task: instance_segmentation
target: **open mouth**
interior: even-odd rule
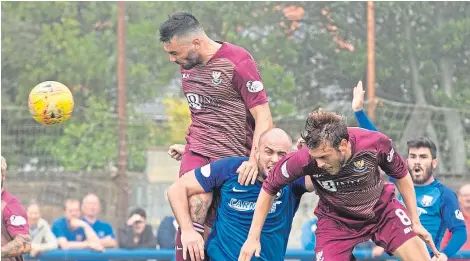
[[[419,167],[415,167],[413,170],[414,173],[418,175],[419,175],[424,171]]]

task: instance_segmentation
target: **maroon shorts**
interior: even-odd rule
[[[186,145],[185,150],[182,156],[181,164],[180,166],[179,177],[183,176],[186,173],[190,171],[201,167],[212,162],[216,161],[217,159],[207,157],[194,152],[190,151],[188,145]],[[205,224],[211,228],[214,220],[215,220],[219,199],[218,201],[218,196],[215,192],[213,195],[213,200],[211,205],[208,211]]]
[[[332,261],[349,261],[356,260],[352,253],[355,246],[360,243],[365,242],[371,239],[376,244],[384,248],[386,252],[390,255],[400,246],[408,240],[416,235],[411,229],[411,221],[408,216],[406,209],[397,199],[393,198],[387,205],[385,209],[381,214],[377,223],[367,225],[359,230],[351,229],[347,224],[325,217],[320,217],[317,223],[315,252],[317,256],[317,260]]]
[[[190,150],[188,145],[185,145],[185,150],[182,156],[181,164],[180,166],[179,177],[183,176],[186,173],[192,170],[199,168],[216,160],[218,160],[217,159],[204,156],[200,154],[193,152]]]

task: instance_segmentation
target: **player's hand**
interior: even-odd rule
[[[245,242],[240,251],[240,255],[239,256],[238,261],[250,261],[253,256],[253,254],[257,257],[259,258],[260,256],[261,249],[261,245],[259,240],[253,239],[248,238]]]
[[[257,163],[255,159],[249,159],[249,160],[242,163],[237,170],[238,177],[238,181],[241,185],[245,185],[246,186],[250,184],[255,184],[257,178],[258,172],[258,168]]]
[[[137,214],[134,214],[128,219],[127,224],[129,226],[133,225],[136,221],[142,221],[142,217],[141,216]]]
[[[303,138],[299,138],[296,143],[296,146],[298,150],[301,150],[305,145],[306,147],[306,144]]]
[[[185,145],[179,144],[174,144],[169,147],[168,153],[170,156],[172,158],[178,161],[180,161],[185,150]]]
[[[364,98],[364,94],[365,92],[362,85],[362,81],[359,81],[356,87],[354,87],[353,92],[352,106],[352,110],[355,112],[359,111],[363,109]]]
[[[181,235],[181,239],[183,255],[183,259],[187,261],[187,254],[189,251],[190,259],[192,261],[199,261],[204,260],[204,240],[202,236],[197,232],[195,230],[191,230],[189,231],[182,231]]]
[[[448,259],[448,258],[444,253],[440,253],[439,257],[435,256],[432,258],[432,261],[447,261]]]
[[[379,246],[375,246],[372,250],[372,257],[378,257],[382,256],[384,252],[384,248],[383,248]]]
[[[413,224],[412,228],[413,232],[423,240],[430,248],[436,257],[439,257],[441,254],[436,247],[432,239],[432,237],[430,233],[420,224]]]

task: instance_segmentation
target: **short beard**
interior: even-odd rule
[[[420,180],[416,180],[412,177],[413,182],[418,185],[422,185],[426,183],[430,180],[433,175],[433,171],[432,167],[429,167],[428,169],[427,167],[424,178]]]
[[[185,65],[181,65],[183,69],[188,70],[192,69],[198,65],[202,63],[200,58],[196,52],[195,51],[188,53],[188,57],[187,60],[189,63]]]

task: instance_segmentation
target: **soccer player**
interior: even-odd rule
[[[217,210],[217,217],[207,243],[207,252],[211,260],[237,260],[239,252],[248,233],[253,215],[255,203],[267,174],[279,159],[285,156],[291,150],[292,142],[289,136],[282,129],[272,129],[261,135],[257,156],[259,172],[258,178],[255,184],[242,187],[238,182],[237,168],[248,158],[244,157],[230,157],[219,160],[192,171],[181,178],[168,189],[168,197],[176,218],[181,226],[184,251],[187,247],[192,260],[199,260],[204,257],[204,242],[200,234],[195,231],[191,223],[190,214],[188,206],[188,197],[195,194],[219,189],[221,194],[221,202]],[[271,205],[261,239],[264,244],[272,246],[261,254],[261,260],[269,261],[284,260],[285,253],[293,218],[298,208],[302,194],[307,191],[313,191],[313,185],[310,178],[301,177],[290,185],[283,188],[277,193],[275,202]]]
[[[272,119],[265,90],[256,64],[249,52],[238,46],[225,42],[214,41],[207,36],[199,22],[191,13],[180,12],[170,16],[160,27],[160,37],[164,50],[168,53],[170,61],[180,65],[183,91],[189,104],[191,119],[191,123],[186,139],[187,143],[181,161],[180,176],[220,158],[238,156],[245,156],[250,157],[238,169],[240,183],[247,184],[256,182],[257,172],[255,151],[251,144],[258,144],[260,134],[267,130],[272,128]],[[194,225],[199,226],[205,222],[208,208],[212,201],[212,193],[204,193],[198,195],[194,195],[190,201]],[[210,212],[206,222],[209,227],[214,217]],[[181,259],[181,253],[177,252],[177,259]],[[170,154],[174,154],[170,147]]]
[[[437,166],[438,162],[437,158],[437,148],[434,142],[425,136],[407,141],[408,151],[407,165],[413,181],[416,195],[418,215],[421,222],[425,229],[429,231],[438,249],[443,238],[445,232],[447,228],[452,233],[452,237],[447,245],[442,251],[441,255],[434,260],[446,261],[448,257],[453,256],[462,246],[465,242],[467,238],[466,227],[456,194],[450,189],[436,180],[433,175],[433,171]],[[352,107],[360,127],[373,130],[378,130],[369,119],[363,110],[364,92],[361,81],[354,89]],[[378,246],[373,249],[373,256],[378,256],[383,255],[384,249]],[[432,256],[432,251],[428,250]]]
[[[431,260],[424,244],[417,235],[423,238],[432,248],[437,255],[439,254],[429,233],[421,225],[417,212],[413,184],[405,163],[401,156],[395,152],[390,139],[380,132],[374,132],[359,128],[348,128],[342,117],[326,110],[318,110],[309,114],[302,137],[306,144],[305,148],[287,155],[277,163],[264,183],[257,202],[253,220],[248,237],[241,250],[239,260],[243,261],[251,260],[252,256],[270,248],[269,244],[263,244],[265,250],[261,249],[260,237],[266,216],[278,191],[300,177],[308,175],[312,178],[315,190],[319,197],[319,202],[314,214],[318,217],[315,250],[317,260],[331,261],[356,260],[352,253],[355,245],[370,239],[380,246],[384,247],[388,253],[395,255],[403,261],[427,261]],[[397,179],[396,183],[403,196],[409,215],[404,207],[395,197],[395,189],[393,184],[383,182],[379,177],[378,167]],[[278,220],[282,223],[288,221]]]
[[[1,259],[11,261],[22,261],[24,260],[22,255],[30,252],[31,246],[31,237],[29,233],[29,224],[28,226],[26,211],[18,199],[7,191],[4,187],[4,182],[6,173],[7,165],[5,158],[1,155],[1,190],[2,188],[1,197],[2,213],[1,236]]]

